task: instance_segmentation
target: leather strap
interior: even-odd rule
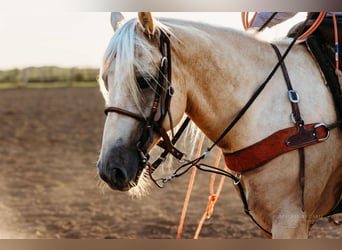
[[[146,120],[145,118],[139,115],[129,111],[116,107],[109,107],[105,108],[104,112],[106,116],[107,116],[109,112],[113,112],[118,113],[123,115],[128,116],[135,119],[139,121],[145,122]]]
[[[161,154],[151,165],[151,170],[152,172],[159,167],[160,164],[165,161],[168,154],[172,152],[166,145],[165,147],[165,142],[168,141],[164,139],[164,140],[159,142],[158,145],[159,146],[162,148],[164,148],[164,150]],[[178,140],[188,125],[190,121],[191,121],[189,117],[187,117],[175,135],[172,139],[170,144],[169,147],[175,145]],[[173,147],[176,151],[174,151],[178,154],[175,156],[177,159],[181,159],[184,154]]]
[[[301,188],[301,206],[303,213],[304,211],[304,198],[305,180],[305,152],[303,147],[298,149],[299,157],[299,167],[300,165],[299,174],[299,184]]]
[[[298,125],[297,126],[300,124],[304,124],[304,122],[302,119],[300,112],[299,105],[298,106],[299,100],[299,96],[297,92],[293,89],[287,69],[285,65],[284,61],[281,62],[281,67],[285,81],[286,84],[288,89],[288,96],[291,104],[293,117],[294,122]],[[281,58],[281,55],[279,49],[273,44],[271,44],[280,62]]]
[[[166,150],[176,158],[179,160],[183,157],[184,154],[182,152],[175,148],[168,135],[164,128],[156,125],[154,127],[158,132],[163,139],[158,143],[158,147],[159,146],[165,150]]]
[[[285,80],[288,90],[288,97],[290,101],[292,109],[292,113],[291,116],[293,121],[298,129],[298,133],[290,138],[294,139],[294,144],[296,145],[303,144],[307,141],[307,137],[311,141],[311,131],[307,131],[304,127],[304,122],[301,116],[299,106],[298,104],[300,99],[298,93],[293,89],[287,69],[283,60],[281,63],[281,67]],[[304,211],[304,198],[305,176],[305,153],[304,148],[298,148],[299,158],[299,173],[300,171],[299,183],[301,190],[301,199],[302,211]],[[278,48],[273,44],[271,44],[277,56],[279,61],[282,59],[281,54]],[[292,140],[288,139],[286,143],[287,145],[291,144]]]
[[[238,172],[243,172],[251,170],[261,166],[265,164],[280,155],[297,149],[316,144],[325,140],[329,137],[330,132],[330,128],[334,128],[336,127],[335,123],[331,125],[321,125],[324,123],[305,124],[301,130],[296,127],[292,127],[280,130],[266,138],[250,146],[232,153],[224,153],[225,162],[229,169]],[[296,143],[299,139],[300,143]],[[302,140],[299,138],[305,138]]]

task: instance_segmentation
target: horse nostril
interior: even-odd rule
[[[101,179],[109,185],[109,187],[110,187],[115,190],[120,190],[125,191],[129,189],[129,181],[127,173],[123,170],[118,168],[114,168],[106,171],[105,169],[99,168],[99,169],[98,173]]]
[[[118,183],[122,184],[127,182],[127,174],[122,170],[118,168],[114,168],[112,171],[111,179],[115,182]]]

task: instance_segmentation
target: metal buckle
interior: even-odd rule
[[[299,99],[300,100],[298,92],[294,90],[288,90],[288,97],[290,101],[290,102],[295,103],[299,103]]]
[[[290,115],[290,117],[291,121],[295,124],[297,124],[298,121],[296,121],[293,111]],[[300,115],[300,118],[303,122],[303,117],[304,116]]]
[[[327,124],[323,122],[319,123],[318,123],[314,125],[315,132],[314,132],[316,136],[317,136],[317,131],[316,133],[317,128],[322,127],[324,127],[327,132],[327,135],[323,138],[319,138],[317,137],[317,140],[320,142],[327,140],[330,136],[330,131]]]
[[[161,178],[154,180],[154,183],[160,188],[165,188],[166,184],[174,178],[175,178],[175,174],[174,174]]]

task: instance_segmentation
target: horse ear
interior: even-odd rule
[[[151,36],[154,34],[156,26],[154,18],[152,16],[151,12],[138,12],[138,17],[139,21],[143,28],[146,35]]]
[[[111,24],[113,28],[114,32],[121,26],[122,22],[124,19],[124,17],[122,13],[120,12],[111,12]]]

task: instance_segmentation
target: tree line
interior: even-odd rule
[[[91,68],[79,68],[75,67],[71,68],[66,68],[51,66],[46,66],[44,67],[29,67],[21,69],[0,70],[0,83],[11,83],[21,85],[25,85],[29,83],[42,83],[65,82],[92,82],[96,81],[99,73],[99,69]]]

